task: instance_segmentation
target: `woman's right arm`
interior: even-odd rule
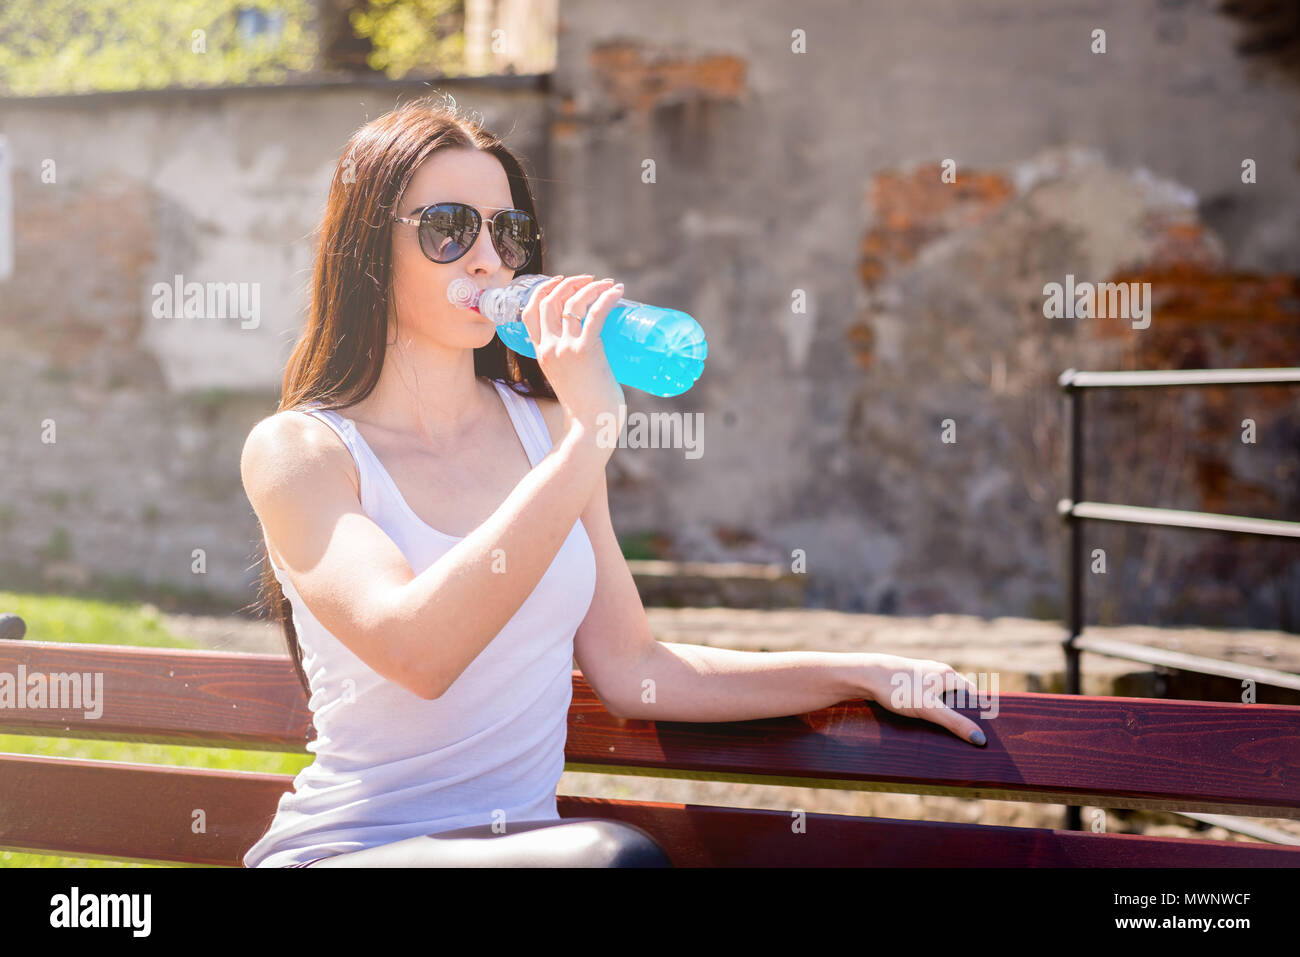
[[[240,462],[246,493],[294,586],[319,622],[377,673],[427,700],[440,696],[510,620],[538,584],[596,488],[612,450],[600,447],[590,429],[573,422],[564,438],[524,477],[493,515],[417,576],[392,539],[361,510],[350,453],[329,427],[296,413],[281,413],[259,422],[249,434]]]
[[[626,411],[622,389],[613,377],[600,337],[604,322],[622,290],[610,280],[556,276],[539,285],[521,317],[536,348],[538,362],[566,412],[564,438],[519,482],[495,513],[417,576],[393,541],[361,511],[350,454],[328,427],[292,413],[273,416],[255,425],[245,445],[240,467],[246,491],[295,588],[321,624],[375,671],[426,699],[442,695],[516,613],[544,575],[596,489],[615,444],[607,441],[611,421],[621,433]]]

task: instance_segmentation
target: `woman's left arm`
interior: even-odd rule
[[[972,696],[978,691],[970,680],[942,662],[871,653],[802,651],[760,652],[656,641],[627,671],[624,682],[635,684],[640,697],[622,699],[617,712],[623,717],[663,721],[718,722],[804,714],[848,700],[868,699],[893,712],[932,721],[973,744],[982,745],[986,739],[976,723],[945,704],[935,691],[963,688]],[[893,691],[907,691],[896,698]]]
[[[603,477],[580,519],[592,544],[598,571],[593,600],[575,635],[574,648],[578,667],[608,710],[622,717],[672,721],[730,721],[802,714],[852,699],[869,699],[894,712],[933,721],[968,741],[979,727],[927,689],[935,688],[977,690],[970,681],[944,663],[879,654],[807,651],[760,652],[661,642],[654,639],[637,589],[610,522],[606,483]],[[899,697],[892,693],[901,675],[916,693]]]
[[[633,686],[626,690],[639,693],[634,701],[620,701],[619,715],[638,719],[697,722],[719,722],[803,714],[848,700],[867,698],[867,671],[870,664],[865,654],[810,651],[761,652],[658,641],[626,669],[626,678]]]

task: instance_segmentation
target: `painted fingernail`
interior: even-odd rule
[[[986,744],[986,737],[982,731],[977,729],[970,734],[970,741],[977,746],[982,746]]]

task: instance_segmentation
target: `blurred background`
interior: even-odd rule
[[[354,129],[415,95],[446,92],[523,156],[534,179],[552,272],[618,277],[633,299],[687,311],[705,327],[710,353],[700,382],[676,399],[627,390],[630,410],[702,413],[703,451],[621,448],[609,464],[613,519],[661,638],[761,647],[871,648],[1023,670],[1028,690],[1059,690],[1065,588],[1066,404],[1057,380],[1062,371],[1300,366],[1300,4],[1291,0],[1106,0],[1082,5],[983,0],[721,3],[696,0],[207,0],[9,0],[0,7],[0,331],[7,381],[0,398],[0,587],[35,639],[172,641],[282,652],[280,636],[246,620],[261,556],[260,530],[239,481],[239,451],[252,425],[275,410],[283,367],[305,316],[315,229],[342,146]],[[1276,387],[1103,392],[1088,396],[1086,499],[1288,520],[1300,518],[1300,389]],[[1260,629],[1260,664],[1286,668],[1300,624],[1300,548],[1289,540],[1091,523],[1085,548],[1105,561],[1087,575],[1087,619],[1098,626]],[[259,320],[156,318],[152,288],[181,274],[187,282],[248,283],[259,291]],[[1149,326],[1119,318],[1048,318],[1044,286],[1070,282],[1150,284]],[[39,605],[37,596],[114,601],[78,633],[68,606]],[[971,648],[1000,642],[991,660]]]

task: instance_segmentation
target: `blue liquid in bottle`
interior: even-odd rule
[[[703,329],[695,319],[682,311],[653,306],[622,297],[610,310],[601,331],[601,339],[616,382],[662,397],[678,396],[690,389],[701,375],[707,354],[707,344]],[[511,350],[531,358],[537,357],[525,325],[519,318],[533,288],[551,277],[540,275],[520,276],[504,287],[484,290],[476,303],[478,311],[496,324],[498,336]],[[449,298],[455,301],[457,279],[449,290]]]

